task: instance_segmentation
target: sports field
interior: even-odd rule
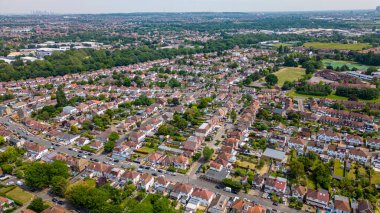
[[[308,48],[312,47],[318,49],[330,49],[347,50],[351,50],[355,51],[371,48],[371,45],[370,45],[366,43],[348,44],[336,43],[332,43],[314,42],[308,42],[303,45],[303,46]]]
[[[301,68],[284,68],[278,71],[279,72],[274,73],[278,78],[278,85],[282,86],[283,85],[285,81],[293,81],[301,79],[305,73],[305,69]]]
[[[322,61],[325,66],[330,66],[334,67],[334,70],[337,67],[342,67],[344,65],[348,66],[350,70],[351,69],[354,67],[355,67],[359,70],[367,70],[368,68],[368,66],[355,63],[356,62],[344,61],[339,61],[328,59],[326,59]]]

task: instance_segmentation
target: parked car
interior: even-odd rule
[[[224,191],[229,192],[233,191],[232,190],[230,187],[226,187],[225,186]]]

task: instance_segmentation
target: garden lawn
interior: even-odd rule
[[[316,189],[316,185],[315,185],[314,181],[308,178],[307,179],[307,188],[310,189]]]
[[[335,160],[334,163],[334,175],[337,176],[343,177],[344,175],[344,169],[341,168],[342,163],[338,160]]]
[[[89,178],[87,179],[78,181],[70,185],[69,188],[70,188],[77,185],[82,185],[90,187],[95,187],[96,185],[96,180],[94,179]]]
[[[371,179],[371,183],[374,184],[380,185],[380,172],[374,172],[374,173]]]
[[[155,149],[147,147],[143,147],[141,148],[137,151],[150,154],[155,152]]]
[[[351,168],[348,174],[346,174],[346,177],[350,179],[356,179],[355,171],[354,167],[355,169],[355,165],[353,162],[351,165]],[[366,172],[364,168],[362,167],[364,166],[359,165],[359,177],[360,175],[362,176],[366,176]]]
[[[262,168],[257,171],[260,172],[260,175],[264,175],[264,174],[268,173],[269,169],[269,167],[266,163]]]
[[[301,68],[284,68],[278,71],[279,72],[274,73],[278,78],[278,85],[282,86],[283,85],[285,81],[290,81],[290,82],[298,80],[302,78],[305,74],[305,69]]]
[[[18,187],[17,187],[11,191],[7,193],[6,192],[6,196],[13,200],[14,200],[23,204],[30,202],[34,197],[34,195],[30,193],[25,191]]]
[[[350,70],[351,69],[355,67],[359,70],[367,70],[368,68],[368,66],[362,65],[354,62],[346,61],[339,61],[328,59],[326,59],[322,61],[325,67],[330,66],[334,67],[334,70],[337,67],[342,67],[344,65],[348,66]]]
[[[245,161],[236,161],[236,165],[239,167],[247,169],[253,169],[257,166],[255,164]]]
[[[371,45],[370,45],[366,43],[348,44],[336,43],[312,42],[308,42],[303,45],[303,46],[309,48],[311,47],[317,49],[330,49],[347,50],[351,50],[356,51],[371,48]]]

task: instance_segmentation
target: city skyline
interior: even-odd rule
[[[95,14],[98,13],[122,13],[145,12],[275,12],[298,11],[317,11],[340,10],[358,10],[375,9],[378,4],[372,0],[364,0],[359,2],[355,0],[336,0],[332,2],[328,0],[284,0],[281,4],[277,4],[278,0],[270,0],[266,1],[258,0],[205,0],[167,0],[159,2],[156,0],[147,0],[127,2],[122,2],[118,0],[111,0],[107,1],[101,0],[82,0],[79,6],[76,1],[72,0],[61,1],[52,3],[44,0],[29,1],[23,0],[0,0],[1,14],[28,14],[34,11],[46,11],[54,13],[68,14],[89,13]]]

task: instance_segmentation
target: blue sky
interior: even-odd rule
[[[34,10],[45,11],[49,11],[57,13],[104,13],[127,12],[229,12],[233,11],[240,12],[275,11],[300,11],[323,10],[343,10],[366,9],[373,9],[380,4],[380,0],[0,0],[0,14],[19,13],[29,13]]]

